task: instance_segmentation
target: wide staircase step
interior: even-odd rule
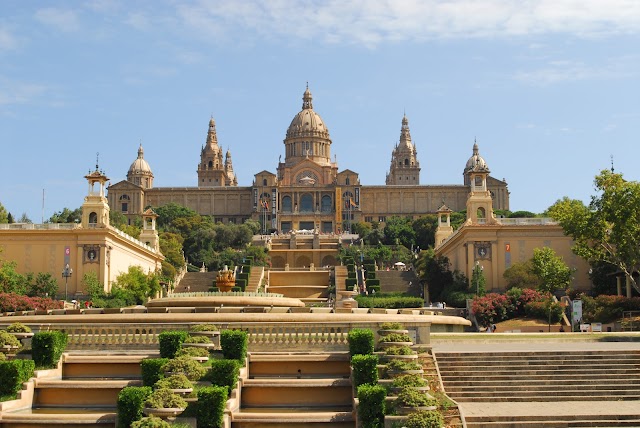
[[[183,278],[174,292],[178,293],[189,292],[208,292],[216,278],[217,272],[186,272]]]
[[[261,284],[262,280],[264,276],[264,266],[252,266],[247,286],[244,291],[253,293],[257,292]]]
[[[353,428],[356,424],[352,412],[353,395],[350,374],[349,354],[345,352],[327,353],[249,353],[248,378],[242,382],[240,411],[232,414],[232,428],[254,428],[283,426],[289,428],[324,426]]]
[[[611,351],[459,352],[437,353],[436,358],[445,390],[464,410],[467,427],[605,427],[640,426],[640,351],[615,350]],[[565,407],[576,407],[575,411],[566,412]]]
[[[375,272],[376,278],[380,280],[381,292],[402,292],[414,296],[420,296],[422,291],[419,280],[414,271],[403,271],[391,270],[389,271],[379,270]]]

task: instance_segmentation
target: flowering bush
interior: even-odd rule
[[[636,297],[628,298],[623,296],[609,295],[600,295],[594,298],[583,294],[576,297],[582,300],[583,308],[583,322],[609,322],[622,317],[622,311],[635,311],[640,310],[640,298]]]
[[[553,324],[557,323],[561,321],[565,305],[559,302],[551,302],[549,305],[549,299],[541,301],[535,301],[528,303],[525,307],[525,313],[528,317],[540,319],[548,319]]]
[[[0,312],[8,312],[34,310],[59,309],[63,308],[63,302],[54,300],[49,298],[33,297],[29,297],[13,293],[0,293]]]
[[[472,303],[472,308],[479,325],[488,325],[507,319],[507,304],[510,302],[506,295],[495,293],[490,293],[482,297],[475,298]]]

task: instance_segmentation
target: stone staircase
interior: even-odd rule
[[[348,352],[311,354],[305,353],[253,353],[249,354],[248,378],[242,381],[240,410],[232,414],[232,428],[273,428],[277,427],[294,428],[331,426],[333,428],[355,428]]]
[[[216,278],[217,272],[186,272],[183,278],[174,292],[178,293],[191,292],[208,292]]]
[[[405,271],[389,270],[391,271],[378,270],[376,273],[376,278],[380,279],[381,292],[404,292],[414,296],[420,296],[421,290],[419,280],[414,271]]]
[[[254,293],[257,292],[260,285],[264,276],[264,266],[252,266],[251,271],[249,276],[249,280],[247,285],[245,291]]]
[[[478,352],[455,352],[437,353],[436,358],[446,393],[464,408],[465,402],[475,409],[484,406],[483,415],[465,415],[467,427],[595,427],[640,426],[640,405],[636,406],[637,414],[620,414],[613,407],[608,411],[607,404],[594,402],[619,402],[640,400],[640,351],[622,350],[593,351]],[[506,409],[510,404],[515,409],[535,409],[522,415],[515,411],[498,416],[491,413],[490,406],[500,406],[501,402]],[[578,410],[562,413],[563,407],[571,407],[587,401],[602,410],[587,409],[582,416]],[[543,407],[552,411],[534,411]]]
[[[127,386],[141,386],[140,361],[148,355],[129,356],[123,355],[75,355],[65,354],[63,357],[62,376],[57,378],[36,378],[32,408],[10,412],[3,412],[0,427],[26,428],[47,426],[85,428],[97,426],[107,428],[115,427],[117,416],[117,397],[121,389]]]
[[[335,283],[336,289],[337,291],[342,290],[346,290],[346,287],[345,282],[348,276],[348,271],[346,266],[335,266],[335,272],[334,270],[335,278]]]

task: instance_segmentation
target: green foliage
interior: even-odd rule
[[[414,361],[396,360],[392,360],[386,363],[387,370],[396,371],[422,370],[422,366],[418,363]]]
[[[545,301],[536,301],[528,303],[525,307],[525,313],[529,318],[546,319],[553,324],[560,322],[562,319],[562,315],[564,311],[564,307],[561,303],[553,301],[550,295]]]
[[[206,369],[199,363],[191,358],[186,356],[182,356],[169,360],[164,367],[165,373],[182,374],[192,381],[197,381],[201,379],[206,372]]]
[[[447,257],[436,255],[432,248],[423,251],[421,251],[415,264],[417,272],[421,280],[427,283],[430,301],[437,301],[444,300],[451,304],[453,303],[441,297],[445,290],[450,290],[454,283],[454,278],[450,263]]]
[[[143,410],[145,401],[152,392],[151,386],[133,387],[124,387],[119,393],[117,401],[118,425],[120,427],[128,427],[132,426],[132,423],[143,418]]]
[[[184,342],[185,343],[206,344],[212,343],[209,337],[205,336],[187,336],[187,337]]]
[[[32,338],[32,357],[37,367],[51,368],[56,367],[67,345],[68,336],[65,332],[53,330],[55,331],[46,331],[36,333]]]
[[[595,298],[582,294],[577,297],[583,301],[583,321],[588,322],[609,322],[622,318],[622,311],[640,311],[640,297],[636,297],[628,298],[623,296],[609,295],[600,295]]]
[[[83,275],[82,281],[84,288],[87,292],[92,300],[103,297],[105,296],[104,287],[100,282],[95,272],[88,272]]]
[[[578,201],[565,198],[556,202],[548,211],[549,215],[559,221],[565,233],[573,238],[575,243],[573,250],[575,254],[591,262],[599,261],[613,265],[629,279],[636,290],[640,291],[637,281],[632,275],[640,264],[640,248],[637,244],[640,240],[640,182],[625,180],[622,175],[604,169],[594,180],[596,195],[592,197],[588,208]]]
[[[144,304],[148,298],[153,296],[161,290],[159,279],[157,274],[153,273],[145,274],[140,266],[129,266],[128,271],[117,276],[116,281],[115,288],[121,290],[126,295],[131,295],[134,299],[136,304]]]
[[[189,336],[188,332],[181,330],[174,330],[172,331],[165,331],[161,332],[158,336],[159,345],[160,349],[160,354],[162,358],[174,358],[178,350],[181,349],[182,345]]]
[[[153,391],[146,399],[144,404],[146,407],[159,409],[160,408],[181,408],[183,409],[187,407],[186,401],[180,396],[165,388],[161,388]]]
[[[414,249],[416,246],[422,249],[426,249],[433,246],[435,241],[435,232],[437,228],[437,224],[438,220],[437,215],[431,214],[427,214],[417,219],[412,222],[412,227],[415,233],[415,242]]]
[[[222,359],[216,359],[211,361],[211,368],[205,377],[205,380],[210,381],[213,385],[227,388],[228,395],[230,395],[232,390],[237,387],[238,377],[239,377],[240,365],[238,360]]]
[[[14,359],[16,360],[4,361],[0,361],[0,396],[15,396],[16,393],[22,389],[22,384],[30,379],[34,374],[35,364],[32,360]]]
[[[442,413],[436,410],[430,411],[420,411],[412,413],[409,415],[403,425],[406,428],[439,428],[444,426],[444,419]]]
[[[16,269],[17,267],[17,263],[13,261],[8,261],[0,259],[0,292],[5,293],[13,293],[23,295],[25,294],[28,287],[28,283],[31,281],[31,277],[18,273]]]
[[[71,209],[65,207],[62,211],[56,212],[53,214],[47,222],[50,223],[77,223],[81,222],[82,218],[82,209],[78,208],[74,210],[69,210]]]
[[[362,384],[357,389],[357,396],[359,401],[358,412],[358,418],[361,422],[363,427],[372,428],[380,428],[384,427],[385,402],[386,392],[385,388],[379,385]]]
[[[418,407],[437,406],[437,401],[433,398],[421,391],[410,387],[406,387],[401,390],[395,403],[396,405],[404,407]]]
[[[4,224],[9,223],[9,218],[8,216],[9,214],[4,206],[0,202],[0,224]]]
[[[557,256],[554,250],[548,247],[541,248],[534,248],[534,254],[532,260],[532,271],[538,278],[540,282],[538,287],[539,291],[552,293],[556,290],[568,287],[571,280],[572,271],[564,262],[561,257]]]
[[[27,291],[27,295],[31,297],[54,297],[58,292],[58,284],[56,279],[52,277],[51,273],[45,272],[41,272],[36,275],[35,280],[34,280],[28,284]]]
[[[154,385],[154,389],[186,389],[193,388],[193,384],[187,377],[182,374],[176,374],[168,377],[159,379]]]
[[[164,378],[164,369],[165,365],[169,362],[169,358],[148,358],[141,361],[141,373],[143,385],[148,386],[152,386],[160,379]]]
[[[540,282],[539,278],[533,273],[533,267],[532,260],[530,259],[524,262],[518,262],[513,264],[503,272],[503,278],[506,280],[508,289],[513,287],[524,288],[536,288],[539,286]]]
[[[408,346],[404,345],[402,346],[395,346],[385,349],[385,354],[388,355],[414,355],[414,351]]]
[[[428,385],[427,381],[423,377],[421,374],[406,374],[395,377],[392,382],[392,386],[396,388],[417,387],[424,387]]]
[[[412,226],[412,219],[407,217],[393,216],[385,221],[384,234],[384,243],[388,245],[402,245],[408,248],[415,244],[416,234]]]
[[[468,292],[474,294],[478,296],[482,296],[486,294],[486,280],[482,266],[477,262],[473,268],[471,280],[469,285]]]
[[[349,351],[351,356],[373,354],[375,345],[375,337],[373,332],[369,329],[351,329],[348,334]]]
[[[32,332],[31,328],[19,322],[15,322],[11,324],[6,328],[6,332],[13,333],[30,333]]]
[[[224,412],[228,396],[228,392],[226,387],[211,386],[213,387],[205,387],[200,389],[197,394],[198,399],[197,416],[197,424],[198,428],[222,428]]]
[[[378,359],[377,355],[371,354],[357,354],[351,356],[352,376],[353,386],[356,388],[364,384],[376,385],[378,381],[378,371],[377,369]]]
[[[198,347],[183,347],[177,352],[175,356],[178,357],[184,356],[195,357],[209,357],[209,352],[207,349]]]
[[[206,331],[208,332],[219,331],[219,329],[216,325],[212,324],[199,324],[195,325],[192,325],[189,329],[189,331],[194,332],[199,332]]]
[[[248,337],[247,332],[239,330],[222,330],[220,337],[220,342],[224,359],[231,359],[240,360],[243,365],[247,354],[248,344]]]
[[[160,418],[153,416],[149,416],[136,421],[131,424],[131,428],[170,428],[173,426],[167,422]]]
[[[534,218],[538,216],[534,213],[529,211],[515,211],[517,212],[512,212],[506,217],[511,218]]]
[[[419,308],[423,306],[424,300],[418,297],[400,296],[386,296],[381,293],[377,293],[374,295],[364,296],[360,295],[353,298],[358,302],[359,307],[374,308],[400,309],[401,308]]]
[[[9,347],[16,349],[21,348],[21,343],[15,336],[4,330],[0,330],[0,352],[6,352],[4,348]]]
[[[390,333],[380,337],[379,340],[380,343],[391,342],[411,342],[411,340],[408,334],[402,333]]]
[[[381,324],[380,325],[380,329],[383,330],[399,330],[404,329],[403,325],[399,322],[385,322]]]

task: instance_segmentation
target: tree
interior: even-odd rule
[[[16,222],[21,223],[25,223],[30,224],[34,223],[32,221],[25,212],[23,212]]]
[[[477,262],[473,269],[471,281],[469,285],[469,291],[480,297],[486,295],[486,278],[482,266],[479,264]]]
[[[173,221],[177,218],[184,217],[193,217],[198,215],[195,211],[175,203],[169,203],[169,204],[162,206],[154,208],[153,209],[159,217],[158,216],[157,222],[159,228],[166,228],[170,226]]]
[[[50,223],[69,223],[80,222],[82,219],[82,209],[78,208],[74,210],[70,210],[69,208],[64,208],[62,211],[56,212],[52,215],[48,221]]]
[[[599,261],[613,265],[621,272],[635,289],[640,293],[640,287],[633,275],[640,267],[640,209],[640,183],[624,180],[622,175],[604,169],[594,180],[597,195],[593,196],[587,208],[580,202],[565,197],[548,209],[548,214],[559,222],[566,234],[574,239],[575,243],[573,249],[574,253],[592,263]]]
[[[429,214],[421,217],[413,221],[412,226],[415,233],[415,244],[422,249],[426,249],[434,246],[435,240],[435,233],[438,223],[438,219],[436,215]]]
[[[34,277],[36,278],[29,282],[27,291],[27,295],[31,297],[48,297],[53,298],[57,294],[59,290],[57,280],[49,273],[40,272]]]
[[[532,271],[533,268],[531,259],[524,262],[519,262],[515,263],[504,271],[503,277],[507,282],[507,290],[514,287],[521,288],[537,288],[540,282],[538,277]]]
[[[372,232],[372,227],[371,223],[367,222],[358,222],[353,225],[354,233],[358,234],[361,239],[363,239]]]
[[[9,212],[7,215],[7,223],[12,224],[15,222],[12,214]]]
[[[542,292],[547,292],[552,293],[556,290],[567,287],[571,280],[572,270],[566,265],[561,257],[557,256],[554,250],[548,247],[534,248],[534,254],[531,260],[533,274],[537,276],[539,280],[538,290]]]
[[[27,278],[16,271],[17,263],[13,261],[0,260],[0,292],[5,293],[25,294],[27,289],[27,285],[31,278]]]
[[[161,287],[157,275],[154,273],[145,274],[139,266],[130,266],[127,272],[117,276],[113,294],[117,295],[120,290],[133,296],[137,304],[142,304],[150,297],[161,291]]]
[[[403,245],[408,248],[411,248],[415,243],[415,232],[412,226],[412,220],[406,217],[392,216],[386,223],[384,229],[385,243],[389,245]]]
[[[4,206],[0,203],[0,224],[4,224],[8,223],[8,213]]]

